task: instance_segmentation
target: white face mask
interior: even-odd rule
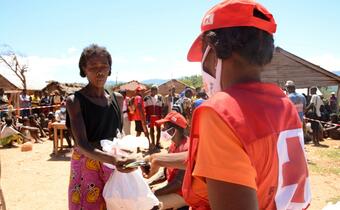
[[[167,132],[171,130],[171,129],[175,129],[174,128],[170,128],[164,131],[161,131],[161,138],[167,142],[173,140],[171,139],[175,136],[176,132],[176,131],[171,135]]]
[[[203,53],[202,64],[202,76],[204,89],[205,89],[208,96],[210,97],[214,95],[217,92],[221,91],[222,88],[221,87],[220,80],[221,82],[222,63],[222,59],[219,59],[218,57],[216,68],[216,78],[215,78],[206,72],[204,71],[203,64],[211,48],[212,47],[208,46],[207,47],[204,54]]]

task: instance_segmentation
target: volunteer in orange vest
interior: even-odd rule
[[[273,33],[277,30],[273,16],[261,5],[250,0],[228,0],[220,3],[207,12],[203,19],[201,27],[202,32],[192,46],[188,54],[189,61],[202,63],[202,74],[205,87],[210,97],[206,102],[196,109],[193,116],[189,152],[173,154],[156,154],[152,157],[150,172],[158,165],[183,168],[186,164],[186,171],[182,191],[186,201],[193,209],[216,209],[220,210],[233,209],[304,209],[308,207],[311,201],[310,183],[306,161],[303,149],[303,132],[301,123],[295,108],[280,88],[276,85],[261,82],[261,74],[263,67],[271,61],[274,49]]]

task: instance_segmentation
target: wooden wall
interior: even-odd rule
[[[279,49],[275,51],[273,59],[271,63],[265,67],[265,69],[262,75],[263,81],[268,82],[275,83],[282,87],[283,87],[287,80],[293,80],[295,83],[297,88],[307,88],[313,86],[317,86],[321,87],[337,85],[339,84],[339,78],[338,80],[331,76],[328,75],[333,74],[328,72],[327,71],[298,57],[294,58],[292,54],[288,56]],[[315,69],[322,69],[318,70]]]

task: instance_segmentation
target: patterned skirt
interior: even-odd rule
[[[70,180],[68,192],[69,208],[71,210],[106,210],[106,207],[104,199],[102,196],[102,192],[105,184],[113,170],[105,166],[100,162],[89,158],[80,153],[79,154],[79,149],[75,148],[72,155],[71,163],[71,167]]]

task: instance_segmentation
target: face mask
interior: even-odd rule
[[[175,136],[176,130],[171,136],[169,133],[170,130],[175,128],[170,128],[165,131],[161,131],[161,138],[168,142],[169,141],[173,140],[171,139]]]
[[[215,78],[206,72],[204,71],[203,64],[211,48],[212,47],[208,46],[207,47],[204,54],[203,53],[202,64],[202,74],[203,84],[207,94],[210,97],[214,95],[217,92],[221,91],[222,88],[221,87],[220,83],[222,67],[222,59],[218,59],[217,61],[216,70],[216,78]]]
[[[66,110],[66,108],[65,107],[61,107],[60,110],[61,112],[65,112]]]

